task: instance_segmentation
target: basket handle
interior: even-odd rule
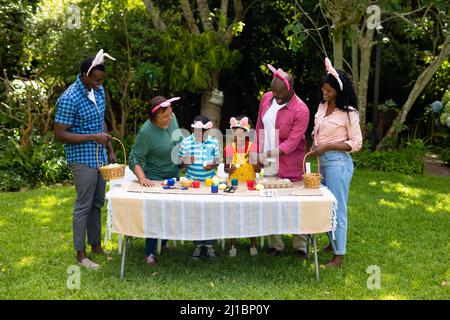
[[[124,153],[124,157],[125,163],[124,162],[125,166],[127,162],[126,157],[126,151],[124,146],[122,142],[118,139],[114,137],[110,137],[113,139],[118,141],[121,145],[123,149]],[[100,166],[98,155],[98,151],[100,144],[97,144],[96,152],[97,164],[99,168]],[[102,164],[103,166],[103,162],[102,160]]]
[[[303,161],[303,166],[304,172],[306,175],[306,161],[305,163],[307,156],[312,154],[313,153],[309,152],[305,154]],[[320,175],[320,157],[316,157],[317,161],[318,174],[319,173]]]

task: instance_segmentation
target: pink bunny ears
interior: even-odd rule
[[[273,75],[274,73],[273,77],[277,77],[283,81],[287,88],[289,92],[291,89],[290,85],[287,79],[288,74],[281,69],[282,68],[275,69],[271,64],[267,64],[268,68],[272,71]]]
[[[248,122],[248,118],[246,117],[245,117],[240,120],[238,120],[234,117],[230,118],[230,129],[237,128],[241,128],[247,131],[251,130],[250,129],[250,126]]]
[[[176,101],[180,99],[180,97],[174,97],[164,101],[153,108],[151,112],[152,113],[156,112],[159,108],[163,107],[166,108],[170,106],[172,101],[173,102]]]
[[[341,91],[343,90],[343,84],[337,72],[332,65],[331,62],[328,57],[325,57],[325,63],[326,71],[332,75],[332,76],[336,78],[336,79],[339,84]]]
[[[111,56],[103,51],[103,49],[100,49],[98,53],[96,55],[90,67],[87,72],[87,76],[93,67],[94,68],[95,66],[104,64],[105,58],[110,58],[108,59],[117,60]]]
[[[202,121],[197,121],[193,124],[191,124],[191,127],[195,129],[203,129],[207,130],[212,128],[213,127],[213,123],[210,121],[209,121],[205,124],[202,123]]]

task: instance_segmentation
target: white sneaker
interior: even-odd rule
[[[252,256],[256,256],[258,253],[258,251],[256,247],[250,247],[250,255]]]
[[[206,252],[206,257],[211,258],[215,258],[216,256],[214,249],[213,250],[212,246],[207,245],[206,248],[207,249]]]
[[[237,250],[233,245],[232,247],[229,251],[230,258],[231,257],[236,257],[237,255]]]
[[[83,258],[81,262],[78,262],[78,265],[80,265],[88,269],[96,270],[101,266],[98,264],[93,262],[87,258]]]

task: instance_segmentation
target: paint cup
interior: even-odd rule
[[[174,179],[170,178],[172,179],[167,179],[167,185],[170,186],[174,186],[175,182],[175,179]]]
[[[211,193],[218,193],[218,186],[216,185],[211,185]]]
[[[231,180],[231,185],[234,186],[238,186],[238,179],[234,178]]]
[[[208,187],[212,186],[213,184],[213,179],[209,178],[205,179],[205,186]]]
[[[194,187],[192,188],[200,188],[200,181],[196,181],[198,180],[194,181],[192,186]]]
[[[255,190],[255,181],[253,180],[248,180],[247,183],[248,190]]]

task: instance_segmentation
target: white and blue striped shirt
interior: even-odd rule
[[[186,157],[195,156],[195,163],[186,165],[186,175],[187,179],[203,181],[208,178],[212,178],[215,174],[215,170],[205,170],[203,167],[204,165],[213,163],[215,158],[220,158],[218,140],[214,137],[210,136],[203,142],[197,142],[193,134],[192,134],[182,140],[179,152],[179,157]]]

